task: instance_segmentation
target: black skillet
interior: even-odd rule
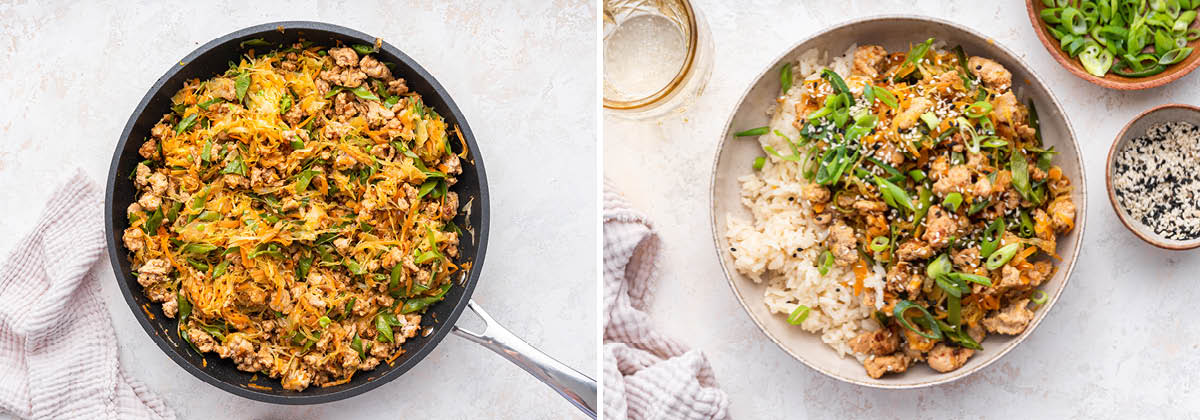
[[[470,232],[461,239],[459,263],[471,261],[473,266],[446,295],[445,300],[427,309],[423,324],[433,326],[432,334],[415,337],[403,345],[407,351],[391,364],[383,364],[371,371],[358,373],[349,383],[325,388],[314,386],[300,392],[284,390],[278,381],[238,370],[232,362],[211,354],[200,355],[180,339],[176,331],[177,320],[165,318],[158,305],[149,301],[131,273],[130,261],[121,236],[129,224],[124,211],[136,199],[134,185],[129,176],[141,160],[137,150],[161,116],[170,112],[170,98],[188,79],[207,79],[223,72],[260,38],[272,47],[256,47],[260,51],[293,43],[302,38],[320,45],[376,44],[376,38],[348,28],[323,23],[295,21],[264,24],[242,29],[209,42],[189,54],[158,79],[138,105],[124,128],[112,160],[106,190],[105,224],[109,255],[122,292],[136,318],[157,345],[182,368],[203,381],[237,395],[264,402],[282,404],[312,404],[336,401],[366,392],[400,376],[417,364],[451,331],[495,351],[540,379],[590,416],[595,417],[596,386],[595,381],[542,353],[499,326],[470,299],[480,275],[487,242],[489,217],[489,198],[482,157],[468,123],[447,92],[435,79],[412,59],[390,44],[382,42],[376,55],[384,62],[394,63],[393,73],[406,79],[410,89],[421,94],[425,103],[443,115],[448,126],[458,125],[470,149],[468,158],[463,160],[463,172],[452,189],[460,196],[460,203],[470,203],[470,210],[461,213],[454,221],[460,226],[470,226]],[[485,321],[487,327],[483,333],[473,333],[458,329],[454,324],[464,309],[468,306]]]

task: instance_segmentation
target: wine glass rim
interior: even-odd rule
[[[627,100],[615,100],[603,97],[603,107],[607,109],[620,110],[631,110],[642,109],[661,102],[676,93],[684,83],[692,69],[699,46],[699,29],[696,16],[689,0],[676,0],[681,4],[686,20],[687,44],[686,55],[680,68],[671,81],[658,90],[644,97]]]

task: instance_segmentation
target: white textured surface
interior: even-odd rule
[[[596,150],[592,127],[596,124],[595,9],[582,1],[528,2],[412,2],[408,4],[353,2],[354,6],[307,2],[235,2],[176,4],[117,2],[72,5],[37,2],[2,2],[0,11],[0,109],[0,215],[0,253],[5,255],[35,219],[53,186],[79,165],[102,187],[115,143],[130,113],[154,81],[186,54],[209,40],[250,25],[281,20],[316,20],[347,26],[385,39],[418,61],[446,87],[469,120],[481,146],[492,193],[490,246],[475,299],[516,335],[592,377],[596,376]],[[574,408],[525,372],[486,349],[456,337],[447,337],[425,360],[402,377],[368,393],[335,403],[302,407],[270,405],[236,397],[193,378],[161,352],[132,317],[105,257],[95,269],[103,288],[102,296],[114,319],[121,358],[130,375],[143,381],[184,418],[236,417],[257,418],[480,418],[581,418]],[[459,324],[475,328],[482,323],[465,313]]]
[[[1200,405],[1200,328],[1193,322],[1200,258],[1196,252],[1173,253],[1150,247],[1125,230],[1112,211],[1104,191],[1104,159],[1114,136],[1131,117],[1155,105],[1171,102],[1200,103],[1200,74],[1192,74],[1164,88],[1135,92],[1108,91],[1077,78],[1060,67],[1042,47],[1028,21],[1023,2],[954,2],[898,0],[868,1],[740,1],[694,0],[711,25],[715,43],[715,67],[706,91],[689,109],[655,122],[633,122],[605,116],[604,172],[655,222],[664,242],[660,287],[651,313],[662,330],[707,353],[722,387],[731,394],[731,414],[736,418],[1067,418],[1197,418]],[[959,382],[927,389],[906,391],[875,390],[836,382],[794,360],[763,335],[740,307],[721,272],[709,232],[708,191],[711,167],[722,127],[737,98],[762,67],[797,41],[833,23],[870,15],[898,13],[928,15],[956,21],[982,32],[1017,53],[1049,84],[1071,118],[1083,151],[1091,202],[1084,248],[1070,284],[1051,313],[1023,344],[993,365]]]

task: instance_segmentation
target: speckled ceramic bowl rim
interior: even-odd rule
[[[1076,228],[1078,236],[1072,254],[1074,258],[1058,265],[1059,270],[1065,269],[1062,286],[1054,290],[1049,300],[1022,334],[1010,341],[990,359],[972,368],[964,368],[912,383],[873,383],[843,376],[811,362],[801,354],[795,352],[769,331],[763,323],[755,317],[745,298],[738,290],[733,275],[734,271],[721,256],[720,236],[723,231],[717,224],[716,201],[717,170],[721,154],[731,137],[732,121],[756,83],[769,72],[774,71],[779,62],[801,46],[838,28],[882,20],[915,20],[947,26],[984,40],[993,39],[975,31],[945,20],[924,16],[900,14],[889,14],[861,18],[830,26],[793,44],[772,60],[753,78],[729,111],[713,161],[710,180],[709,199],[710,225],[714,247],[724,275],[737,300],[757,327],[781,349],[805,365],[839,381],[868,387],[886,389],[914,389],[952,382],[984,369],[1001,358],[1026,339],[1049,314],[1068,285],[1084,239],[1087,201],[1086,184],[1086,170],[1079,152],[1075,157],[1080,169],[1079,180],[1074,184],[1080,191],[1082,202],[1078,203]],[[990,42],[997,48],[1009,55],[1029,73],[1033,83],[1046,87],[1047,99],[1062,114],[1068,136],[1067,141],[1079,150],[1072,124],[1057,98],[1048,86],[1027,63],[1009,49],[996,42]]]
[[[1171,103],[1157,106],[1143,112],[1130,120],[1116,136],[1109,150],[1106,161],[1105,173],[1107,194],[1111,205],[1119,220],[1129,231],[1144,241],[1154,246],[1169,250],[1188,250],[1200,247],[1200,238],[1189,241],[1169,241],[1162,237],[1155,234],[1150,234],[1134,227],[1134,224],[1141,224],[1136,221],[1131,221],[1126,211],[1118,203],[1113,182],[1113,173],[1114,159],[1118,148],[1133,138],[1127,137],[1129,129],[1137,122],[1157,112],[1169,109],[1181,109],[1188,110],[1200,115],[1200,107],[1186,104]]]

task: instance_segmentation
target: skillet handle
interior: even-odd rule
[[[596,419],[597,384],[595,380],[552,358],[516,336],[495,321],[478,305],[472,300],[468,300],[468,307],[486,323],[483,333],[474,333],[454,326],[451,331],[459,336],[482,345],[514,363],[552,388],[591,418]]]

